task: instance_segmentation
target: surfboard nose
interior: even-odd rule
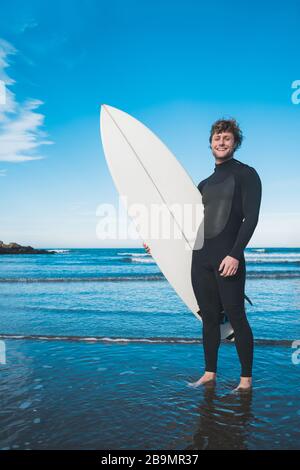
[[[106,103],[102,103],[101,106],[101,110],[103,107],[103,109],[107,108],[105,109],[118,109],[113,107],[114,106],[109,105]]]

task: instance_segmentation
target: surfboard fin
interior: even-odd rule
[[[202,317],[201,312],[200,310],[196,312],[197,314],[201,319],[202,321]]]
[[[229,341],[233,342],[235,339],[235,334],[233,333],[231,334],[227,337],[226,338],[227,341]]]
[[[227,322],[225,321],[229,321],[229,320],[224,311],[224,309],[221,313],[220,318],[220,323],[223,324]],[[235,335],[233,331],[226,339],[227,340],[233,342],[235,339]],[[254,304],[252,302],[246,294],[244,294],[244,298],[252,305]]]

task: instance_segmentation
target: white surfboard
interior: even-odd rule
[[[100,130],[104,152],[111,175],[119,194],[126,199],[127,210],[134,222],[138,233],[151,250],[151,254],[163,274],[179,296],[200,322],[199,309],[191,281],[191,266],[193,249],[202,249],[204,236],[202,196],[190,177],[164,143],[148,128],[139,121],[128,114],[114,107],[105,104],[101,106]],[[227,338],[233,331],[230,322],[220,325],[222,339]],[[159,217],[155,217],[160,208],[165,217],[164,222],[168,218],[169,224],[159,223]]]

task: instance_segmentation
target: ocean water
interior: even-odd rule
[[[239,366],[234,343],[223,343],[220,349],[217,387],[192,389],[187,383],[197,379],[203,371],[202,330],[201,323],[187,308],[169,285],[152,258],[142,249],[60,249],[53,255],[3,255],[0,259],[0,391],[2,405],[0,409],[0,448],[5,449],[107,449],[220,449],[300,449],[300,362],[300,291],[300,248],[267,248],[245,249],[247,274],[246,293],[254,305],[246,304],[247,315],[255,336],[254,385],[252,393],[239,396],[231,392],[238,383]]]

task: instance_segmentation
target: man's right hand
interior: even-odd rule
[[[145,243],[143,243],[143,245],[147,253],[150,254],[150,247]]]

